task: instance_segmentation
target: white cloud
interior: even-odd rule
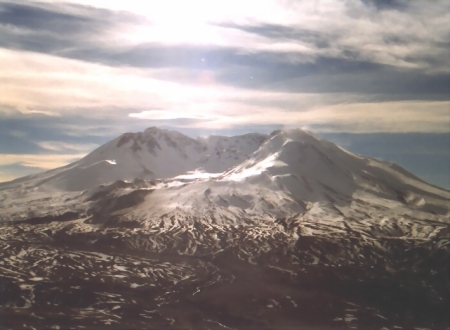
[[[231,100],[271,100],[291,98],[291,94],[266,91],[247,90],[216,84],[212,75],[209,83],[201,85],[190,85],[153,78],[162,70],[154,69],[112,68],[107,66],[34,53],[29,53],[0,49],[0,60],[3,64],[0,73],[2,88],[0,95],[0,103],[18,109],[24,113],[40,112],[53,115],[64,114],[76,111],[76,115],[116,117],[114,109],[121,108],[139,109],[141,111],[151,108],[160,109],[159,116],[174,118],[186,116],[198,118],[207,116],[207,113],[227,109]]]
[[[136,19],[136,24],[127,24],[116,27],[108,36],[115,45],[130,46],[145,43],[154,43],[176,45],[211,45],[237,48],[247,52],[261,51],[290,53],[288,57],[281,57],[280,60],[302,62],[309,61],[318,56],[349,57],[348,52],[362,60],[370,61],[407,68],[426,68],[431,71],[439,69],[449,71],[449,47],[436,47],[436,43],[447,43],[450,30],[450,5],[448,1],[435,1],[431,4],[420,2],[410,2],[401,10],[386,10],[378,11],[360,1],[287,1],[265,0],[230,1],[184,0],[161,1],[157,0],[128,0],[106,1],[77,0],[61,1],[49,0],[50,3],[64,3],[69,2],[106,9],[127,11],[146,18],[146,21]],[[231,29],[213,25],[218,23],[231,23],[241,25],[274,25],[310,31],[328,39],[329,43],[328,47],[321,48],[301,38],[277,40],[236,29]],[[386,40],[393,37],[399,39],[399,43],[387,44]],[[429,58],[434,58],[434,63],[430,64]]]
[[[42,148],[46,149],[50,151],[63,152],[69,152],[74,151],[79,153],[82,152],[89,152],[95,149],[99,145],[90,143],[84,144],[74,143],[70,143],[55,141],[39,141],[35,143]]]
[[[400,131],[440,132],[449,130],[448,102],[397,102],[365,103],[364,98],[359,95],[324,93],[313,94],[264,91],[230,87],[215,83],[213,75],[209,83],[196,85],[165,81],[160,78],[162,70],[154,69],[116,68],[46,55],[13,51],[0,49],[2,91],[0,95],[0,103],[17,108],[24,113],[32,113],[41,110],[54,115],[72,114],[86,118],[86,127],[76,125],[69,130],[88,130],[95,135],[95,127],[90,126],[88,118],[123,118],[129,116],[138,119],[171,119],[182,118],[205,119],[209,121],[200,121],[195,125],[209,128],[251,124],[267,124],[271,123],[303,125],[318,124],[339,125],[340,129],[352,131]],[[130,109],[127,114],[116,109]],[[60,148],[61,144],[46,147]],[[284,104],[290,104],[288,108]]]
[[[363,103],[353,103],[329,105],[312,106],[305,111],[288,111],[278,108],[253,109],[247,108],[240,113],[235,113],[225,119],[209,122],[209,127],[219,129],[230,128],[236,125],[242,125],[259,124],[263,125],[277,123],[292,127],[302,127],[306,126],[317,127],[315,131],[326,132],[347,132],[358,133],[391,132],[404,133],[408,132],[439,133],[450,132],[450,101],[413,101],[402,101],[400,102]],[[204,123],[198,123],[196,127],[202,127]]]
[[[183,118],[195,119],[204,120],[218,119],[219,116],[212,114],[206,112],[208,111],[200,111],[200,109],[194,109],[198,111],[189,111],[177,112],[165,110],[150,110],[142,111],[138,113],[130,113],[128,116],[132,118],[148,119],[157,120],[169,120]]]

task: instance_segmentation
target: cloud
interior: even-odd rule
[[[311,106],[307,111],[287,111],[283,109],[267,109],[263,112],[256,109],[232,116],[228,121],[212,122],[210,126],[225,127],[244,123],[267,124],[275,122],[295,127],[310,126],[313,130],[321,132],[351,132],[358,133],[381,132],[450,132],[450,114],[448,110],[450,106],[450,101],[434,102],[413,102],[403,101],[401,102],[366,103],[354,103],[318,106]]]
[[[69,163],[77,160],[83,157],[86,153],[75,153],[73,154],[44,154],[40,155],[32,154],[2,154],[0,158],[0,166],[18,164],[25,167],[31,167],[41,169],[51,169],[63,166]]]
[[[256,56],[253,56],[253,66],[239,66],[218,72],[216,80],[221,83],[255,89],[303,93],[342,93],[363,94],[376,101],[393,100],[409,100],[413,99],[420,100],[434,99],[438,100],[449,99],[448,91],[450,87],[450,82],[446,73],[440,73],[431,75],[425,74],[420,70],[405,70],[367,62],[353,61],[344,59],[322,58],[317,58],[314,63],[292,64],[284,64],[269,62],[264,63]]]
[[[421,101],[375,102],[363,94],[364,88],[358,91],[358,85],[374,89],[376,93],[368,96],[374,98],[389,94],[388,87],[396,84],[393,75],[391,85],[383,86],[383,80],[366,81],[359,76],[354,77],[354,94],[347,93],[345,86],[350,80],[339,81],[339,77],[353,75],[360,70],[357,63],[348,63],[348,72],[333,76],[332,71],[326,77],[326,70],[317,74],[318,67],[309,69],[317,75],[310,74],[303,78],[296,78],[267,85],[264,89],[227,86],[221,83],[221,77],[213,77],[205,84],[187,84],[161,79],[161,71],[157,69],[116,68],[40,54],[0,50],[0,58],[5,65],[0,72],[2,83],[0,102],[5,105],[4,110],[11,113],[11,108],[16,108],[23,114],[36,118],[36,111],[43,113],[38,118],[44,118],[75,135],[84,134],[88,131],[100,133],[120,123],[116,130],[136,127],[145,123],[136,124],[136,120],[152,119],[157,120],[198,119],[187,124],[199,128],[229,128],[234,125],[257,124],[298,124],[321,125],[338,130],[359,131],[366,129],[370,131],[395,131],[408,132],[414,130],[422,132],[447,131],[449,126],[448,109],[449,103],[445,99],[445,90],[409,87],[410,92],[420,92],[429,95],[437,91],[444,97],[443,101]],[[324,81],[323,90],[307,90],[308,78],[311,85]],[[388,72],[373,69],[366,65],[373,72],[373,76],[390,77]],[[409,88],[399,87],[401,92],[407,93]],[[44,116],[47,112],[56,116]],[[342,69],[345,65],[334,64]],[[303,85],[305,92],[298,91]]]
[[[99,146],[96,144],[83,144],[71,143],[67,143],[56,141],[40,141],[35,143],[42,148],[50,151],[63,152],[82,152],[87,153]]]
[[[156,80],[146,76],[146,72],[123,68],[114,68],[46,55],[31,53],[25,53],[0,49],[0,59],[4,65],[0,73],[0,78],[2,82],[2,92],[0,96],[0,103],[17,108],[24,112],[43,110],[59,114],[69,107],[73,108],[102,107],[116,105],[120,107],[125,105],[146,106],[150,103],[159,106],[164,106],[163,96],[173,93],[181,98],[184,93],[179,86],[173,83]]]
[[[385,2],[379,7],[400,8],[403,10],[377,10],[377,5],[369,1],[365,3],[357,1],[331,3],[302,1],[298,2],[260,1],[257,11],[250,1],[245,5],[219,1],[212,4],[202,1],[173,1],[167,5],[152,1],[126,2],[90,2],[90,6],[45,4],[35,5],[2,4],[3,10],[0,15],[6,21],[1,26],[2,37],[0,43],[4,47],[43,52],[67,57],[113,65],[157,66],[168,65],[198,65],[202,53],[208,53],[213,61],[223,54],[233,62],[242,54],[269,53],[281,63],[305,63],[314,62],[316,58],[332,58],[362,61],[407,68],[420,68],[436,72],[448,69],[450,51],[448,47],[449,28],[445,23],[449,17],[450,6],[444,1],[436,1],[431,5],[426,6],[403,2]],[[176,7],[184,8],[185,12],[173,11]],[[92,6],[105,6],[101,10]]]
[[[409,6],[405,5],[405,11],[375,11],[355,1],[346,4],[342,2],[338,3],[336,10],[323,10],[301,14],[297,23],[292,25],[263,23],[242,25],[226,23],[218,26],[234,29],[255,35],[265,40],[264,47],[257,47],[253,49],[275,53],[279,60],[285,62],[304,63],[313,62],[317,58],[330,58],[343,59],[382,64],[404,68],[420,68],[435,71],[437,67],[448,72],[449,54],[448,44],[449,28],[443,28],[440,24],[450,17],[448,13],[450,6],[442,2],[435,3],[434,9],[422,8],[420,12],[408,10]],[[427,24],[427,29],[423,30],[423,24]],[[284,48],[284,52],[276,52]],[[353,32],[358,29],[358,33]]]
[[[32,4],[2,3],[0,6],[0,17],[2,24],[7,26],[30,31],[48,32],[56,36],[60,33],[71,36],[89,31],[100,31],[102,24],[106,20],[94,19],[92,17],[87,17],[79,14],[59,12],[64,7],[45,6],[37,4]],[[84,14],[92,14],[99,10],[84,11]],[[108,11],[103,10],[102,13],[108,13]]]
[[[399,102],[367,103],[342,104],[334,105],[314,110],[304,114],[304,118],[310,121],[314,128],[319,131],[344,131],[358,133],[387,132],[391,133],[396,132],[440,132],[442,133],[450,131],[450,114],[448,110],[450,106],[450,101],[432,102],[424,101],[418,102],[403,101]]]
[[[102,75],[110,77],[118,77],[117,82],[124,81],[126,86],[149,84],[149,80],[140,82],[135,78],[143,72],[165,82],[170,81],[186,85],[218,83],[241,88],[317,93],[348,93],[387,94],[391,100],[430,99],[448,99],[450,58],[450,28],[445,23],[450,17],[450,6],[444,1],[435,1],[430,7],[399,1],[334,3],[326,5],[322,2],[283,2],[263,1],[260,9],[251,11],[223,2],[212,6],[203,1],[192,3],[188,6],[176,1],[170,6],[161,5],[154,2],[89,2],[79,1],[80,4],[30,3],[26,4],[0,3],[0,18],[4,16],[4,23],[0,25],[0,46],[12,49],[38,52],[95,64],[85,71],[95,71],[95,67],[116,67]],[[187,39],[172,42],[158,26],[175,29],[177,36],[197,20],[204,25],[202,30],[213,31],[214,37],[203,41]],[[195,19],[177,16],[178,22],[173,21],[173,8],[182,7],[189,12],[194,4],[205,10]],[[73,87],[74,93],[62,97],[82,98]],[[71,79],[85,85],[88,83],[75,75]],[[155,97],[161,92],[154,84]],[[125,95],[128,88],[119,85]],[[62,83],[69,83],[65,77],[61,77]],[[270,16],[262,8],[270,9]],[[123,74],[134,76],[126,79]]]
[[[362,0],[362,4],[363,3],[368,6],[371,7],[375,8],[379,10],[403,10],[407,8],[408,6],[407,1],[401,0]]]

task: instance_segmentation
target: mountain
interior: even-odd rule
[[[176,132],[151,128],[141,133],[127,133],[105,144],[79,161],[65,167],[0,185],[1,233],[0,249],[4,260],[0,267],[0,311],[7,328],[22,326],[18,321],[37,327],[91,327],[228,329],[367,328],[448,328],[450,232],[450,192],[426,183],[395,164],[353,154],[305,130],[297,129],[276,131],[269,135],[251,134],[234,137],[213,137],[192,139]]]
[[[111,141],[101,146],[80,160],[64,167],[13,181],[12,185],[19,184],[26,184],[48,190],[78,191],[119,180],[132,180],[136,178],[149,179],[166,179],[192,171],[205,171],[211,173],[220,173],[244,160],[261,145],[267,136],[256,133],[233,137],[215,136],[204,138],[193,139],[178,132],[150,127],[143,132],[133,133],[126,133]],[[0,183],[0,187],[6,185]]]

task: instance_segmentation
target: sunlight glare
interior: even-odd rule
[[[200,0],[198,1],[169,1],[165,2],[159,1],[142,1],[138,3],[140,12],[150,20],[150,25],[142,25],[134,29],[129,36],[132,41],[139,42],[143,40],[156,42],[161,41],[166,44],[183,44],[187,43],[200,44],[207,44],[211,43],[219,37],[209,25],[210,20],[214,18],[214,7],[206,1]]]

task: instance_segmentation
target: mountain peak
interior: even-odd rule
[[[286,128],[284,129],[276,130],[271,133],[269,137],[273,138],[277,136],[281,136],[288,139],[296,141],[304,141],[306,137],[306,139],[322,140],[322,139],[315,134],[313,132],[306,129],[300,128]]]
[[[155,127],[150,127],[140,132],[127,132],[99,147],[80,160],[64,167],[36,175],[29,185],[39,187],[43,190],[81,191],[98,185],[111,183],[117,180],[131,181],[137,178],[148,180],[173,178],[196,170],[211,173],[221,173],[247,159],[266,140],[267,136],[255,133],[240,136],[226,137],[211,137],[204,139],[193,139],[179,132]]]
[[[155,126],[151,126],[153,127],[149,127],[144,130],[144,132],[153,132],[158,131],[156,132],[163,131],[165,130],[160,128],[159,128]]]
[[[184,134],[174,131],[173,131],[166,129],[160,128],[153,126],[148,128],[147,128],[142,132],[145,134],[166,134],[177,133],[181,135],[183,135]]]

